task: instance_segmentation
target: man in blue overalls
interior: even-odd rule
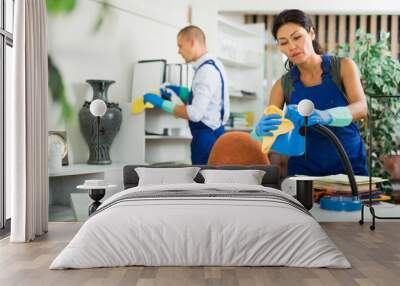
[[[184,59],[186,63],[192,63],[195,72],[193,78],[191,91],[185,87],[165,84],[161,89],[162,97],[149,93],[144,95],[144,102],[150,102],[155,106],[175,115],[175,116],[189,120],[189,126],[192,134],[191,153],[192,164],[197,165],[207,164],[208,159],[211,149],[215,142],[224,132],[224,124],[229,117],[229,99],[226,82],[226,77],[224,69],[221,63],[207,51],[205,34],[199,27],[191,25],[184,28],[178,33],[177,40],[179,49],[179,53]],[[168,100],[174,92],[182,101],[184,105],[178,105]]]

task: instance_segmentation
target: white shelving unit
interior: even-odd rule
[[[234,59],[228,57],[223,55],[219,55],[218,57],[220,61],[225,65],[223,66],[229,66],[239,68],[249,68],[249,69],[258,67],[257,66],[257,64],[248,63],[246,62]]]
[[[257,99],[257,96],[241,95],[243,94],[239,93],[231,92],[229,95],[231,99],[234,98],[232,99],[245,100],[253,100]]]
[[[237,19],[230,19],[228,15],[219,15],[218,20],[218,39],[219,51],[217,55],[224,65],[228,79],[228,85],[232,112],[253,112],[254,123],[261,117],[265,104],[265,97],[266,99],[264,84],[264,40],[265,28],[264,24],[242,24],[235,21]],[[252,128],[233,128],[227,128],[227,130],[243,131],[248,132]],[[243,95],[241,90],[255,93],[254,96]]]
[[[190,163],[190,145],[191,139],[188,123],[186,120],[175,117],[158,109],[151,110],[146,110],[145,115],[144,133],[149,132],[159,134],[163,134],[167,128],[169,135],[153,135],[145,134],[145,162],[149,164],[157,163],[178,161],[179,162],[186,162]],[[185,130],[184,135],[178,136],[171,134],[171,128],[179,128]]]
[[[124,166],[130,164],[126,162],[117,162],[107,165],[91,165],[82,163],[78,164],[71,164],[67,166],[64,166],[58,169],[54,170],[50,169],[49,172],[49,177],[57,177],[75,175],[89,174],[98,173],[103,173],[107,171],[111,171],[118,170],[122,169]]]
[[[148,164],[177,161],[178,162],[186,162],[190,163],[190,147],[191,137],[187,121],[173,116],[159,109],[155,108],[153,109],[146,109],[141,116],[142,126],[142,131],[144,150],[144,162]],[[164,80],[170,83],[175,84],[189,86],[191,81],[192,73],[192,67],[185,65],[167,63],[165,69],[162,61],[153,61],[144,63],[137,63],[134,68],[133,89],[132,94],[137,95],[143,94],[149,90],[157,90]],[[171,132],[171,129],[181,129],[181,133],[179,132],[175,134]],[[179,99],[173,97],[172,100],[180,105],[181,103]],[[134,118],[139,121],[138,117]]]
[[[218,24],[225,27],[226,28],[232,33],[233,33],[244,36],[248,36],[257,37],[259,36],[257,32],[257,31],[250,30],[245,26],[231,21],[222,16],[221,16],[219,17],[218,18]]]
[[[85,180],[92,179],[103,179],[116,186],[108,189],[107,190],[104,200],[115,193],[123,190],[123,170],[124,166],[138,164],[127,162],[114,162],[109,165],[92,165],[81,163],[71,164],[54,170],[49,168],[49,206],[50,210],[49,214],[52,221],[84,221],[87,217],[87,208],[92,202],[88,195],[86,190],[80,190],[76,188],[78,185],[83,184]]]

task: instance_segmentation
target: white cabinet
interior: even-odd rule
[[[142,130],[138,136],[142,136],[144,143],[144,162],[149,164],[171,162],[181,162],[190,163],[190,148],[191,136],[187,120],[177,118],[161,110],[156,109],[146,109],[143,114],[134,116],[136,120],[142,124]],[[191,66],[184,64],[176,64],[168,63],[163,60],[152,60],[150,61],[142,61],[135,64],[133,80],[132,93],[133,98],[140,96],[147,92],[157,91],[160,85],[166,81],[170,83],[189,87],[193,75]],[[171,99],[178,104],[183,104],[175,96]]]
[[[241,24],[221,15],[218,18],[218,51],[217,55],[219,59],[223,64],[228,78],[228,88],[230,96],[231,110],[233,118],[236,114],[252,112],[254,116],[248,116],[250,125],[254,125],[258,120],[262,114],[266,101],[264,82],[264,39],[265,29],[264,24]],[[227,130],[250,131],[252,126],[247,126],[239,123],[241,121],[234,118],[231,122],[239,122]]]
[[[105,165],[71,164],[56,170],[49,170],[49,221],[85,221],[88,215],[88,207],[92,202],[88,195],[86,190],[77,190],[77,186],[84,183],[85,180],[92,179],[103,179],[116,186],[107,190],[104,200],[115,193],[123,190],[123,166],[130,165],[134,163],[126,162],[114,162],[113,164]]]
[[[145,162],[149,164],[168,162],[185,162],[190,164],[190,148],[191,136],[187,121],[179,118],[177,118],[160,110],[155,109],[153,110],[147,110],[145,116],[144,133],[145,131]],[[182,134],[175,135],[171,132],[175,130],[182,130]]]

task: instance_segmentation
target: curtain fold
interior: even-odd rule
[[[47,106],[48,90],[47,53],[47,18],[44,0],[21,0],[15,2],[15,12],[14,25],[15,33],[13,53],[14,59],[13,84],[13,92],[6,119],[8,127],[6,145],[7,154],[6,161],[9,168],[7,177],[10,182],[6,185],[11,188],[11,242],[28,242],[48,231],[48,181],[47,158]]]

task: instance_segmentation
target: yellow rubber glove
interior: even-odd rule
[[[139,96],[135,98],[131,105],[131,113],[135,115],[138,114],[142,113],[147,108],[154,108],[154,106],[150,103],[144,103],[143,96]]]
[[[265,155],[269,152],[277,137],[278,136],[289,132],[294,128],[294,124],[289,120],[285,118],[284,119],[284,114],[282,110],[277,107],[273,105],[269,105],[264,111],[265,116],[266,115],[271,114],[277,114],[281,116],[282,118],[282,123],[279,125],[277,130],[270,131],[273,133],[273,136],[265,136],[263,137],[262,146],[262,151]]]

